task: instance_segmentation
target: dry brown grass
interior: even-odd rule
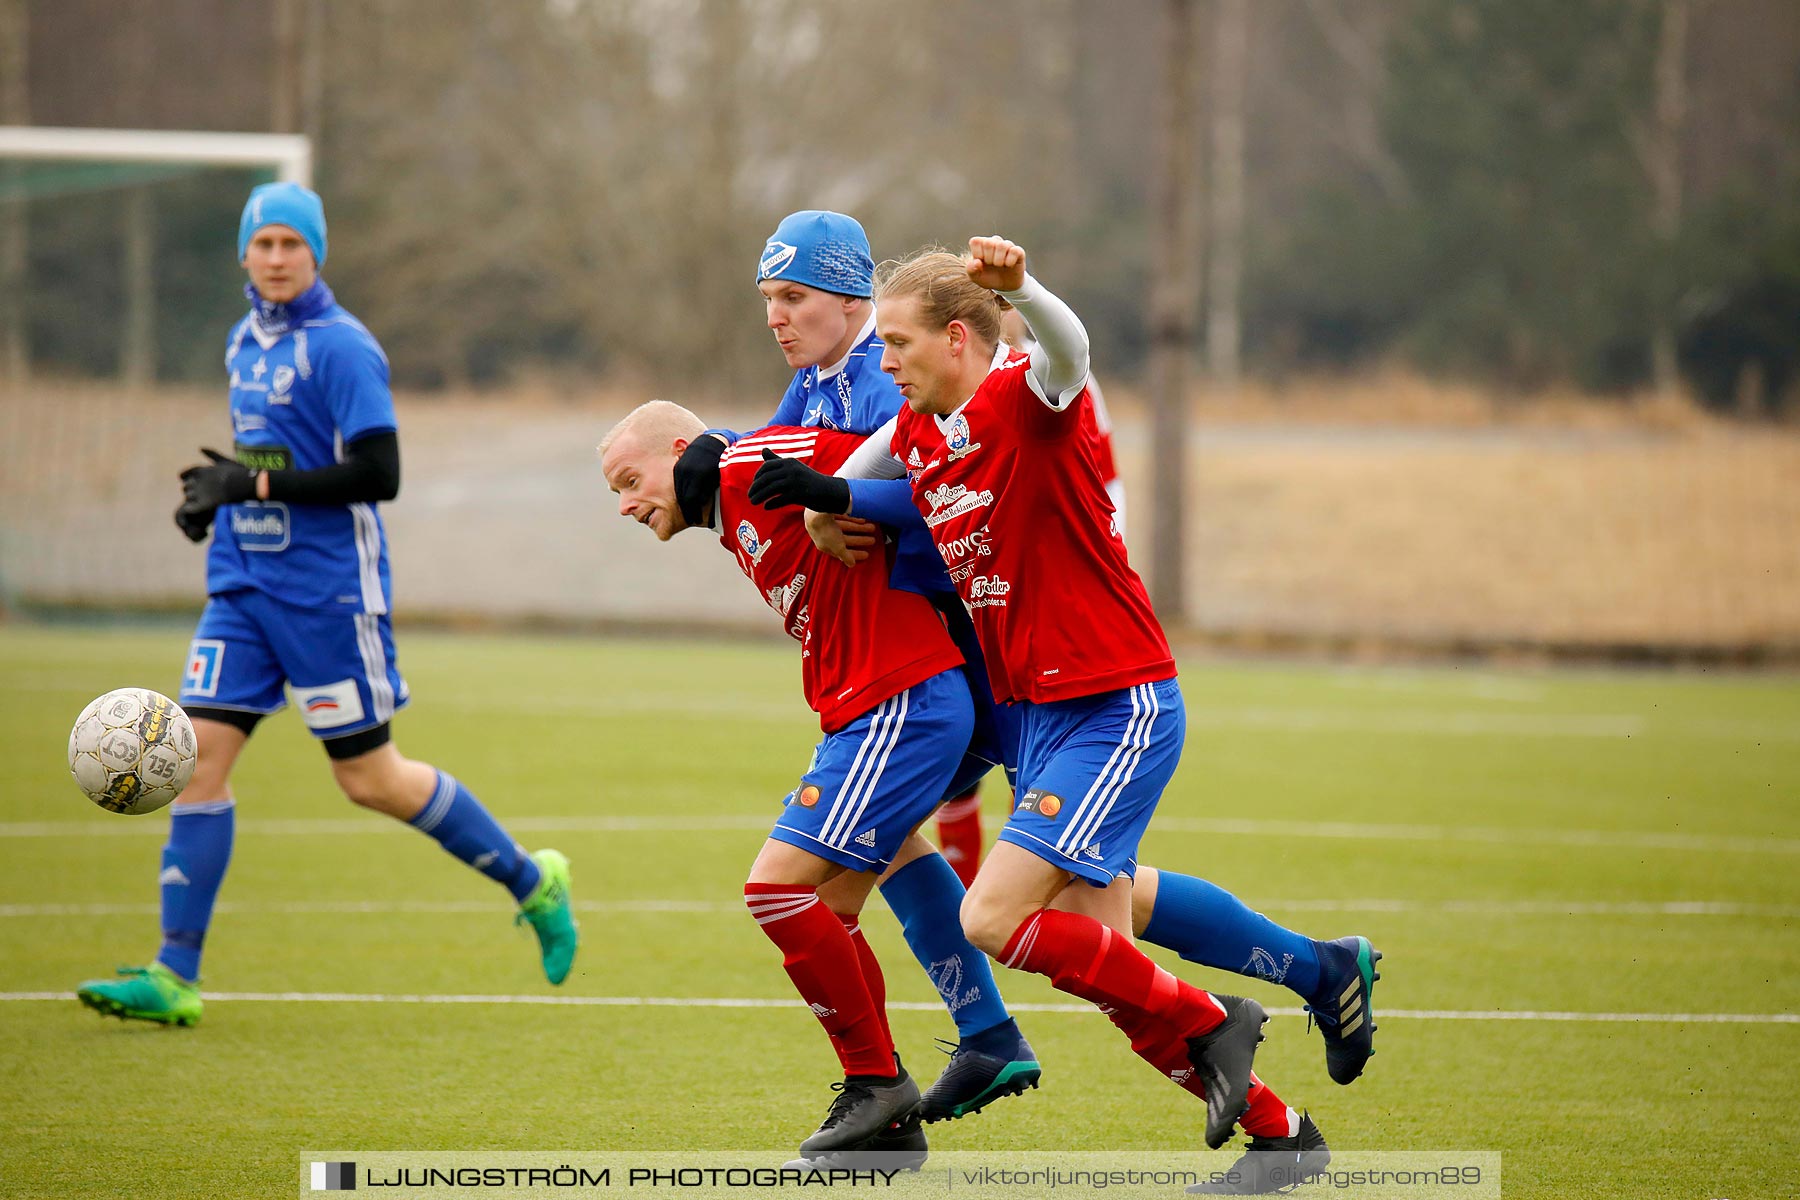
[[[1197,397],[1187,590],[1193,621],[1204,630],[1345,638],[1667,646],[1800,646],[1800,429],[1723,423],[1678,402],[1597,403],[1567,396],[1501,401],[1472,389],[1441,388],[1399,378]],[[0,400],[0,581],[19,590],[53,565],[64,594],[128,595],[135,581],[184,594],[194,567],[164,568],[173,475],[201,442],[225,444],[222,406],[214,390],[163,390],[129,399],[102,387],[42,387]],[[590,438],[649,393],[630,388],[571,390],[552,383],[503,395],[401,398],[410,488],[430,479],[528,477],[547,447]],[[1141,409],[1128,389],[1113,389],[1136,546],[1147,546],[1152,512]],[[559,563],[520,565],[544,587]],[[74,553],[98,535],[112,548],[105,556]],[[407,556],[438,554],[412,530]],[[742,407],[730,416],[750,425],[756,410]]]

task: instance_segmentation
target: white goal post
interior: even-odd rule
[[[37,126],[0,126],[0,159],[29,159],[43,161],[87,161],[200,164],[205,166],[272,167],[280,180],[311,186],[313,156],[310,139],[303,135],[288,134],[41,127]]]

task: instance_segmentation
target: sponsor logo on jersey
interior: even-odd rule
[[[849,428],[853,421],[853,389],[848,369],[839,371],[835,381],[837,394],[842,408],[844,427]]]
[[[948,564],[972,556],[985,557],[991,555],[992,549],[989,543],[989,530],[984,526],[980,529],[957,538],[936,544],[940,554]]]
[[[968,593],[964,601],[966,609],[970,611],[983,607],[1005,607],[1012,587],[1011,583],[997,576],[980,575],[968,580]]]
[[[759,262],[759,281],[777,276],[793,262],[796,252],[796,247],[777,241],[771,240],[766,245]]]
[[[288,548],[291,536],[290,515],[287,505],[281,502],[246,501],[232,506],[230,522],[232,533],[240,549],[249,552],[279,552]]]
[[[291,398],[288,394],[295,379],[295,371],[293,367],[284,365],[275,368],[271,380],[271,390],[270,403],[291,404]]]
[[[292,689],[295,702],[307,727],[316,730],[337,728],[361,722],[366,717],[362,699],[355,680],[347,678],[330,684],[313,687],[296,687]]]
[[[946,433],[946,445],[949,450],[946,461],[953,462],[981,448],[981,443],[973,441],[969,424],[964,414],[958,413],[952,419]]]
[[[1059,796],[1035,788],[1026,792],[1020,801],[1017,811],[1024,812],[1035,812],[1048,819],[1053,819],[1062,811],[1063,801]]]
[[[925,496],[932,506],[932,512],[924,518],[927,527],[934,527],[947,521],[992,504],[994,498],[992,491],[971,492],[961,484],[945,484],[937,488],[926,490]]]
[[[263,414],[246,412],[234,410],[232,416],[234,434],[241,434],[258,431],[267,428],[267,419]]]
[[[802,573],[794,576],[786,585],[768,588],[765,593],[767,601],[776,612],[786,618],[807,582],[807,576]]]
[[[800,788],[797,794],[797,802],[803,807],[811,809],[817,805],[821,796],[821,790],[815,785],[808,784]]]
[[[768,551],[772,543],[761,541],[755,528],[747,519],[740,522],[737,528],[737,537],[741,548],[751,566],[759,565],[761,559]]]

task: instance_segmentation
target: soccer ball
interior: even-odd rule
[[[123,688],[108,693],[91,702],[78,717],[68,741],[68,762],[71,773],[81,790],[97,805],[111,812],[136,815],[159,810],[175,799],[192,778],[197,763],[197,741],[191,721],[184,711],[169,698],[149,689]]]

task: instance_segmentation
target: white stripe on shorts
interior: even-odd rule
[[[1071,856],[1078,855],[1105,819],[1122,790],[1128,785],[1137,765],[1150,741],[1150,731],[1161,710],[1151,684],[1139,684],[1129,689],[1133,711],[1119,744],[1079,805],[1062,837],[1056,842],[1056,849]]]
[[[372,506],[364,501],[350,505],[359,564],[359,572],[364,612],[381,615],[387,611],[380,580],[379,566],[381,543],[379,528]]]
[[[362,613],[354,616],[358,645],[367,679],[373,706],[373,713],[378,723],[390,722],[395,712],[394,690],[388,676],[387,665],[381,639],[378,614]]]
[[[899,739],[909,707],[910,689],[884,701],[878,708],[869,733],[859,748],[845,783],[834,802],[821,833],[822,842],[842,848],[860,820],[877,788],[893,749]]]

